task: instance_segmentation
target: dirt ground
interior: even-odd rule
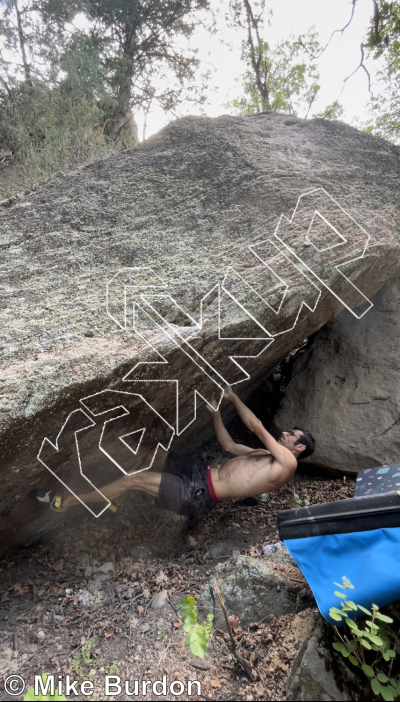
[[[297,475],[295,480],[269,496],[269,501],[250,506],[234,501],[224,502],[196,524],[188,527],[184,518],[155,508],[152,499],[138,493],[130,495],[116,515],[108,512],[98,519],[78,509],[42,543],[11,552],[0,565],[0,700],[22,700],[24,696],[8,695],[4,690],[4,680],[11,675],[20,675],[25,681],[27,690],[33,683],[33,676],[43,672],[81,681],[85,679],[94,682],[94,693],[89,698],[81,693],[66,698],[83,700],[130,699],[138,680],[137,698],[144,699],[256,700],[261,699],[284,700],[286,679],[305,633],[313,625],[316,609],[276,619],[273,615],[242,630],[239,620],[232,621],[241,656],[250,663],[257,681],[252,684],[230,653],[226,631],[214,629],[204,661],[195,657],[185,647],[178,600],[191,594],[197,599],[218,561],[212,557],[219,553],[220,560],[241,554],[262,558],[262,546],[278,542],[276,511],[287,508],[294,492],[312,504],[344,499],[352,495],[355,483],[349,479],[323,479]],[[105,674],[120,676],[123,692],[118,696],[105,696],[104,679]],[[167,694],[155,695],[150,684],[144,691],[141,682],[161,680],[166,674]],[[215,464],[221,457],[212,445],[200,457]],[[166,602],[162,608],[154,610],[155,596],[165,590]],[[124,680],[131,681],[128,693],[124,691]],[[206,612],[199,612],[199,621],[206,617]],[[175,681],[176,685],[171,693],[168,686]],[[163,693],[161,682],[156,691]]]

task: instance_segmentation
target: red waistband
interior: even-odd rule
[[[208,491],[212,501],[217,504],[221,502],[220,501],[216,496],[212,480],[211,471],[211,466],[208,466],[207,469],[206,479]]]

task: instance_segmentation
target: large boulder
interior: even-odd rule
[[[307,584],[285,547],[270,551],[263,560],[245,556],[241,556],[217,565],[214,572],[199,598],[198,605],[203,613],[213,612],[215,625],[221,628],[225,627],[223,615],[215,588],[214,583],[218,582],[228,615],[238,616],[243,627],[266,618],[271,614],[278,618],[290,614],[297,613],[310,607],[315,607],[315,601]]]
[[[268,371],[293,348],[347,306],[359,317],[368,310],[368,299],[390,278],[400,274],[398,184],[400,176],[400,148],[342,124],[319,120],[307,121],[269,113],[250,117],[186,118],[176,121],[141,146],[75,170],[57,174],[30,193],[4,201],[0,207],[1,355],[0,378],[0,525],[3,545],[19,543],[50,524],[25,497],[31,487],[64,485],[77,494],[102,485],[137,466],[143,452],[171,442],[183,448],[202,439],[212,424],[203,402],[220,393],[223,382],[240,383],[239,390],[245,397]],[[145,429],[141,449],[135,452]]]
[[[333,637],[333,628],[319,618],[314,629],[304,643],[292,666],[287,680],[286,697],[287,701],[304,702],[314,702],[319,700],[325,702],[354,702],[377,699],[375,698],[365,677],[356,673],[354,668],[342,658],[340,654],[335,652],[332,647]]]
[[[278,424],[284,426],[300,425],[308,428],[316,438],[317,447],[309,462],[341,471],[352,472],[400,461],[400,278],[388,282],[373,299],[374,307],[355,324],[351,314],[346,310],[318,332],[312,345],[293,366],[293,377],[276,418]]]

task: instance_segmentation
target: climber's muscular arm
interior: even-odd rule
[[[223,423],[222,418],[218,409],[216,401],[212,399],[211,406],[207,404],[207,409],[209,410],[212,416],[215,432],[222,449],[226,452],[236,456],[244,456],[255,450],[242,444],[239,444],[234,441],[225,427]]]
[[[239,415],[249,430],[256,434],[256,435],[272,455],[275,460],[282,468],[291,470],[297,466],[297,460],[288,449],[280,445],[265,428],[260,421],[254,414],[239,398],[232,390],[229,386],[225,386],[224,393],[225,398],[233,403]]]

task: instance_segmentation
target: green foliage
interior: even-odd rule
[[[342,117],[344,110],[342,106],[337,100],[327,106],[324,110],[318,113],[314,113],[313,116],[315,118],[321,118],[329,120],[334,120],[332,121],[338,120]]]
[[[156,639],[160,641],[162,640],[166,637],[167,633],[164,627],[163,627],[158,624],[157,623],[157,628],[151,630],[147,632],[147,636],[158,638]]]
[[[301,499],[297,493],[293,493],[293,498],[290,498],[287,503],[289,507],[296,507],[294,508],[304,507],[309,505],[309,501],[306,499]]]
[[[60,702],[62,701],[66,701],[67,698],[63,695],[58,694],[57,690],[55,690],[55,694],[51,695],[49,692],[45,697],[40,691],[38,697],[34,693],[34,687],[31,687],[27,692],[24,697],[24,701],[47,701],[51,700]],[[41,675],[44,685],[46,684],[47,676],[44,672]]]
[[[212,636],[212,629],[213,613],[208,613],[206,621],[200,623],[197,621],[198,609],[196,606],[194,597],[189,596],[180,600],[178,604],[182,609],[181,619],[183,623],[183,628],[187,635],[185,641],[186,645],[191,651],[195,655],[201,658],[204,658],[207,648],[209,638]]]
[[[71,0],[66,4],[61,0],[44,0],[41,11],[43,19],[62,28],[81,12],[87,21],[80,31],[86,43],[98,56],[102,77],[102,82],[111,101],[107,127],[110,137],[119,148],[126,143],[125,133],[129,128],[129,110],[149,109],[149,103],[156,102],[166,111],[172,110],[185,99],[201,102],[204,85],[198,86],[198,58],[186,40],[191,36],[197,24],[199,11],[208,10],[208,0],[105,0]]]
[[[379,96],[375,95],[371,97],[370,108],[370,124],[364,127],[364,131],[383,137],[395,143],[400,143],[400,96],[399,92],[400,72],[400,67],[395,71],[394,69],[381,71],[378,75],[380,85]]]
[[[397,59],[397,68],[400,61],[400,6],[397,0],[393,0],[389,2],[386,0],[377,0],[375,4],[375,12],[373,17],[372,17],[367,39],[367,44],[370,49],[374,50],[376,55],[379,56],[391,54]]]
[[[338,622],[345,622],[347,628],[343,636],[335,626],[336,634],[340,640],[333,643],[333,648],[337,651],[353,665],[359,667],[369,680],[373,691],[375,695],[381,695],[385,701],[391,702],[400,696],[400,678],[391,677],[393,661],[396,655],[394,648],[397,637],[388,624],[394,623],[391,618],[381,613],[376,605],[372,605],[371,611],[347,598],[346,589],[355,589],[347,577],[342,577],[342,584],[334,583],[340,589],[333,592],[340,600],[340,608],[332,607],[329,611],[330,618]],[[356,623],[351,617],[353,613],[355,617],[358,611],[369,617],[364,621]],[[379,668],[386,663],[387,667],[387,674]],[[370,654],[371,660],[366,658]]]
[[[162,626],[158,625],[157,626],[158,631],[157,635],[157,639],[161,641],[162,640],[166,637],[166,631]]]
[[[400,5],[398,0],[390,2],[383,0],[375,0],[374,5],[374,12],[367,37],[366,46],[370,49],[369,55],[379,60],[380,69],[377,73],[370,104],[370,120],[368,125],[363,125],[363,130],[385,138],[396,143],[400,143],[400,96],[399,92],[400,72]]]
[[[11,152],[16,160],[23,165],[26,173],[35,180],[45,177],[55,171],[90,161],[105,154],[110,146],[105,138],[100,124],[103,116],[102,111],[84,98],[76,99],[75,95],[68,94],[62,89],[50,88],[44,83],[33,80],[31,87],[23,83],[10,90],[8,96],[0,92],[0,148]]]
[[[106,93],[97,50],[78,32],[69,32],[53,21],[41,21],[38,4],[33,0],[25,0],[20,12],[17,0],[6,0],[0,6],[0,37],[4,52],[0,52],[0,150],[21,166],[29,180],[39,180],[55,171],[88,162],[105,154],[112,145],[104,132],[105,111],[103,107]]]
[[[56,171],[86,163],[103,156],[111,149],[129,147],[138,144],[137,129],[133,111],[143,108],[146,114],[154,100],[165,110],[171,110],[183,100],[204,101],[205,76],[199,76],[197,58],[188,43],[185,47],[182,38],[188,39],[196,27],[198,11],[208,9],[208,0],[105,0],[45,0],[39,3],[32,0],[9,0],[3,0],[0,7],[0,158],[20,164],[28,180],[40,180]]]
[[[96,645],[98,641],[99,637],[96,636],[89,640],[81,647],[80,651],[77,655],[72,662],[72,666],[79,678],[84,677],[83,666],[88,666],[94,662],[92,658],[91,651]]]
[[[316,67],[308,62],[303,53],[300,42],[305,42],[309,45],[314,44],[316,40],[315,35],[311,35],[308,39],[300,36],[297,41],[293,38],[279,42],[275,48],[271,48],[268,42],[262,40],[255,50],[247,48],[243,52],[243,56],[248,64],[252,53],[256,52],[258,64],[262,73],[263,88],[262,92],[252,69],[245,72],[243,84],[244,97],[233,102],[233,106],[237,108],[241,114],[249,114],[272,110],[276,112],[286,113],[297,116],[301,113],[306,114],[320,89],[318,82],[318,73]]]
[[[227,107],[232,107],[240,114],[250,114],[271,111],[290,114],[294,116],[308,117],[319,92],[319,74],[314,59],[321,50],[317,34],[310,30],[305,34],[280,41],[274,45],[263,37],[265,24],[271,27],[270,19],[264,20],[265,0],[230,0],[230,7],[233,26],[242,30],[246,37],[242,43],[242,56],[248,68],[243,77],[243,96],[230,103]],[[338,104],[332,104],[317,116],[335,120],[342,109]]]
[[[119,669],[117,665],[115,664],[111,664],[110,666],[106,665],[104,666],[104,670],[107,675],[120,675]]]

